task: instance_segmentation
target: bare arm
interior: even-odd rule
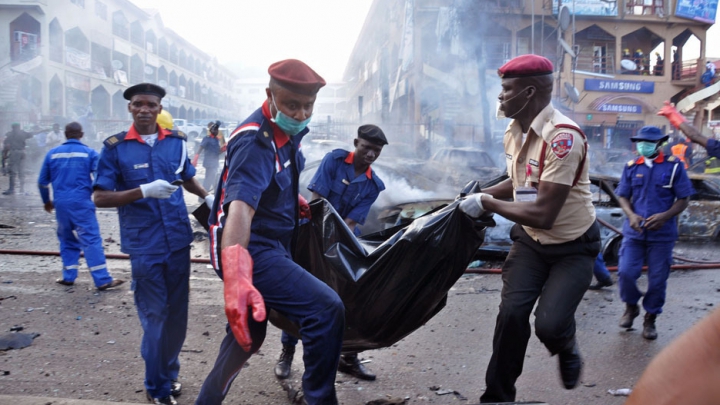
[[[222,248],[228,247],[239,244],[245,248],[248,246],[251,232],[251,225],[255,212],[251,206],[241,200],[236,200],[231,202],[228,208],[228,216],[225,223],[222,240]]]
[[[121,191],[114,191],[99,189],[95,189],[93,194],[95,205],[100,208],[118,207],[126,205],[143,198],[142,190],[139,187],[134,189]]]
[[[556,219],[570,192],[571,186],[546,181],[539,184],[537,199],[533,202],[513,202],[496,199],[486,198],[482,200],[483,207],[487,210],[498,214],[506,218],[519,224],[539,229],[551,229]],[[502,183],[483,192],[493,191],[497,187],[503,187],[498,189],[498,195],[493,194],[494,197],[505,196],[507,186]]]
[[[209,194],[199,182],[194,177],[188,180],[183,183],[183,188],[189,192],[196,195],[201,198],[205,198]]]
[[[682,403],[691,404],[708,404],[715,403],[720,396],[720,359],[720,309],[713,312],[682,335],[663,350],[655,357],[642,375],[625,405],[638,405],[642,404],[665,405]]]
[[[693,142],[697,143],[703,146],[703,147],[707,147],[708,139],[707,137],[703,136],[699,130],[687,122],[684,122],[680,124],[679,128],[683,133],[686,136]]]
[[[644,218],[636,214],[632,208],[630,200],[625,197],[618,196],[618,203],[625,213],[629,221],[629,226],[638,232],[642,232],[641,222],[645,219]]]
[[[481,191],[491,195],[495,198],[500,199],[509,199],[513,198],[513,193],[512,180],[508,178],[500,183]]]

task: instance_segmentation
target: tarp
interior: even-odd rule
[[[343,351],[359,351],[391,346],[423,325],[445,306],[448,291],[462,275],[483,241],[485,227],[494,225],[492,218],[473,220],[457,209],[458,201],[418,219],[409,225],[401,228],[378,246],[373,241],[377,240],[377,235],[357,239],[328,202],[322,198],[311,203],[312,220],[300,227],[294,254],[295,261],[336,291],[344,302],[346,327],[343,343]],[[297,326],[272,310],[269,317],[273,324],[297,336]]]

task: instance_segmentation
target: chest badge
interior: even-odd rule
[[[136,164],[132,167],[135,169],[140,169],[149,168],[149,163],[143,163],[141,164]]]

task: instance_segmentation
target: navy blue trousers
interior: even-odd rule
[[[109,283],[113,280],[108,271],[99,228],[95,212],[95,206],[92,200],[67,202],[59,201],[54,201],[57,223],[57,234],[60,244],[60,253],[63,264],[63,280],[68,281],[73,281],[77,278],[81,249],[85,255],[85,259],[96,287]]]
[[[337,401],[334,383],[341,350],[344,330],[344,307],[342,301],[334,290],[292,261],[284,247],[279,242],[274,246],[250,244],[249,250],[254,261],[253,276],[253,284],[263,296],[267,310],[273,309],[300,325],[300,332],[303,343],[303,359],[305,370],[302,380],[302,386],[306,400],[309,405],[337,405]],[[221,345],[215,365],[206,379],[196,401],[196,405],[213,405],[222,403],[232,383],[250,356],[259,349],[265,336],[267,322],[254,322],[250,316],[250,323],[253,345],[250,352],[243,351],[229,330]]]
[[[154,398],[170,396],[172,380],[177,380],[180,368],[179,355],[186,336],[188,316],[190,261],[190,246],[180,250],[165,254],[131,255],[132,277],[132,288],[134,292],[134,298],[143,331],[141,346],[141,353],[145,363],[145,387]]]
[[[611,276],[609,271],[605,263],[601,251],[596,258],[593,269],[593,273],[596,279],[600,282],[606,282],[611,281]]]
[[[647,313],[654,314],[662,314],[662,308],[665,302],[667,282],[672,262],[672,253],[675,241],[669,241],[655,242],[624,238],[619,252],[618,283],[621,300],[627,304],[637,305],[642,297],[642,304]],[[638,288],[636,283],[641,274],[642,266],[647,261],[648,269],[647,273],[648,281],[647,292],[643,295]]]

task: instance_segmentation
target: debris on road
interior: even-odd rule
[[[0,351],[4,351],[14,349],[21,349],[31,345],[33,341],[32,340],[41,335],[37,333],[7,333],[0,336]]]
[[[612,390],[613,389],[608,390],[608,393],[615,396],[628,396],[631,394],[632,390],[628,388],[620,388],[622,389]]]

